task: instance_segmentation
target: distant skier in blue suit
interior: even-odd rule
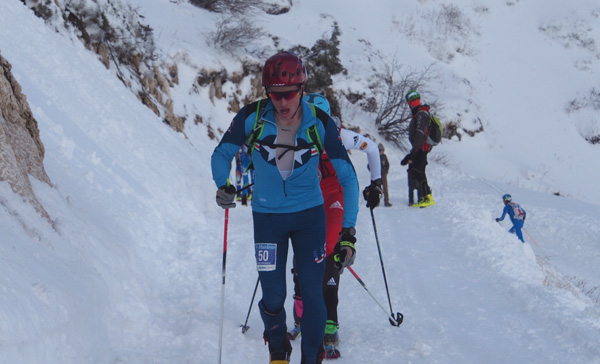
[[[247,145],[242,145],[242,146],[236,155],[236,186],[238,193],[237,199],[242,201],[242,205],[247,206],[247,201],[252,198],[252,186],[254,183],[254,170],[249,168],[251,161],[251,157],[249,153]]]
[[[519,239],[524,243],[522,231],[526,216],[526,211],[520,207],[520,205],[512,201],[512,197],[509,193],[502,196],[502,198],[505,206],[501,217],[496,219],[497,223],[501,221],[505,218],[506,214],[508,214],[512,223],[513,223],[513,227],[509,231],[509,233],[515,233]]]

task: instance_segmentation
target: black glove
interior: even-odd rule
[[[412,159],[411,154],[407,154],[401,162],[402,167],[403,166],[408,164],[411,159]]]
[[[344,268],[350,266],[354,263],[355,257],[356,252],[354,244],[356,243],[355,232],[355,228],[342,228],[338,241],[334,249],[334,263],[340,274],[343,272]]]
[[[373,209],[378,206],[380,202],[380,198],[383,192],[381,187],[382,183],[381,178],[376,180],[372,181],[370,185],[365,188],[363,192],[363,197],[367,202],[366,207]]]
[[[496,220],[495,218],[496,222],[500,222],[500,218],[496,218]]]
[[[236,194],[236,190],[235,186],[229,184],[220,187],[217,191],[216,196],[216,201],[218,205],[224,209],[233,208],[237,207],[234,201]]]

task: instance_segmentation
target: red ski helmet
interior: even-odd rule
[[[307,71],[301,59],[295,54],[291,52],[283,51],[272,56],[266,61],[262,71],[262,83],[263,87],[287,86],[296,85],[304,85],[307,79]]]

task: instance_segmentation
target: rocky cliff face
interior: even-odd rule
[[[84,44],[87,49],[95,53],[107,69],[111,69],[119,80],[135,93],[139,100],[165,122],[178,132],[183,132],[186,117],[175,113],[170,89],[179,83],[177,65],[164,59],[154,44],[153,30],[149,27],[131,6],[122,1],[104,0],[89,1],[85,0],[57,1],[32,1],[20,0],[57,32],[65,32],[66,37],[73,34]]]
[[[28,199],[33,206],[45,217],[50,220],[49,216],[34,194],[30,181],[30,176],[51,185],[50,179],[45,171],[43,163],[44,153],[44,147],[40,139],[38,127],[27,102],[26,96],[22,94],[20,86],[11,73],[11,64],[0,55],[0,181],[8,181],[13,191]]]
[[[184,132],[184,125],[188,120],[198,123],[206,123],[210,137],[215,137],[209,121],[205,121],[201,115],[192,111],[196,108],[184,105],[177,108],[181,114],[177,114],[171,90],[180,84],[177,61],[166,56],[161,50],[156,48],[153,30],[137,12],[137,11],[125,2],[116,0],[95,0],[91,2],[86,0],[56,1],[32,1],[20,0],[27,6],[50,27],[68,37],[75,36],[89,50],[95,53],[106,68],[112,70],[120,81],[134,93],[140,101],[177,132]],[[200,68],[195,83],[190,86],[190,93],[198,93],[201,88],[208,87],[210,98],[214,104],[215,99],[226,99],[229,103],[229,111],[236,112],[244,105],[265,96],[260,77],[262,64],[253,64],[242,60],[240,71],[229,74],[225,69],[219,70]],[[272,14],[287,12],[292,4],[281,4],[261,1],[255,2],[253,6],[260,6],[263,11]],[[245,77],[250,77],[252,88],[249,95],[245,95],[238,87]],[[227,94],[223,89],[223,85],[232,81],[234,91]],[[191,2],[198,6],[208,8],[200,2]],[[177,57],[187,58],[185,54],[181,54]],[[239,2],[240,6],[251,5]]]

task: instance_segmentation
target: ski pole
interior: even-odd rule
[[[524,228],[522,228],[523,232],[524,230],[525,232],[533,242],[540,250],[545,256],[545,258],[550,259],[541,247],[535,240],[528,231]],[[501,224],[502,223],[498,221],[498,223],[501,227],[505,227]]]
[[[541,247],[535,240],[527,230],[523,228],[522,230],[526,232],[530,239],[531,239],[544,255],[546,259],[550,260],[550,258]]]
[[[248,321],[251,311],[253,304],[257,291],[260,279],[260,277],[258,277],[256,283],[250,304],[245,322],[242,326],[241,324],[242,330],[242,334],[244,334],[249,328],[249,326],[247,326]]]
[[[236,191],[236,193],[239,193],[253,186],[256,183],[251,183]]]
[[[521,229],[526,232],[529,237],[535,244],[540,250],[542,250],[540,246],[533,238],[525,228]]]
[[[223,332],[224,310],[225,287],[226,271],[226,264],[227,242],[227,235],[228,225],[229,209],[225,209],[224,228],[224,241],[223,245],[222,268],[222,282],[221,291],[220,314],[220,319],[219,342],[219,350],[218,363],[221,364],[222,344]]]
[[[384,312],[387,316],[388,315],[386,310],[382,304],[376,299],[368,289],[366,285],[352,268],[353,267],[346,267],[357,280],[365,290]],[[393,313],[392,314],[388,316],[390,323],[394,326],[395,326],[399,327],[400,325],[403,321],[403,314],[402,314],[398,312],[395,317]]]
[[[394,316],[394,312],[392,307],[390,295],[384,266],[380,245],[374,216],[373,209],[374,208],[370,208],[370,212],[371,214],[374,231],[375,236],[379,255],[383,276],[384,281],[387,295],[390,311],[392,317]],[[392,325],[394,325],[393,322]]]

